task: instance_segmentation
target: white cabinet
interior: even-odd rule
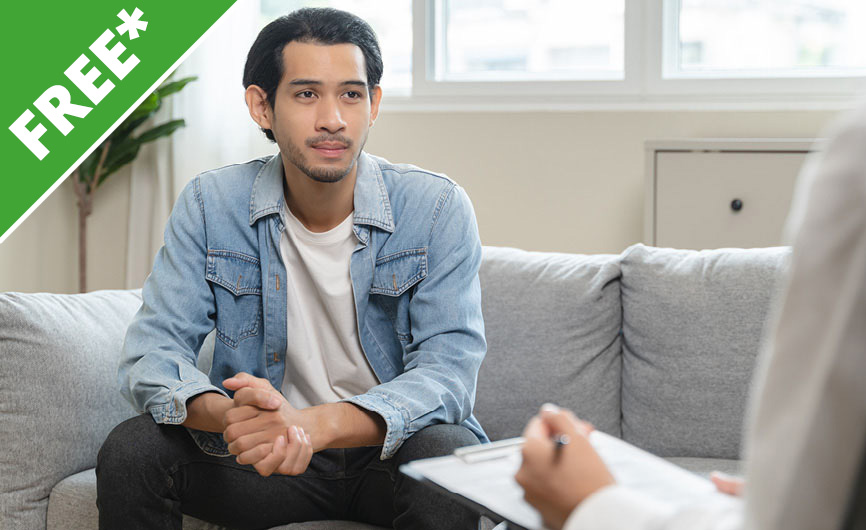
[[[646,142],[646,186],[644,243],[655,246],[694,249],[737,247],[747,248],[782,245],[781,236],[799,171],[812,147],[813,140],[736,140],[686,140]]]

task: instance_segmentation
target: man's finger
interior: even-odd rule
[[[224,437],[228,443],[228,449],[231,454],[238,455],[251,449],[263,443],[272,443],[274,433],[265,430],[257,432],[242,435],[233,440],[229,441],[224,433]]]
[[[302,445],[296,437],[296,427],[292,426],[287,429],[287,439],[288,445],[285,457],[279,467],[279,472],[286,475],[294,475],[294,465],[302,449]]]
[[[273,444],[265,443],[257,446],[236,456],[236,462],[241,465],[254,465],[272,453],[273,448]]]
[[[225,414],[225,420],[227,425],[246,421],[256,417],[261,413],[261,409],[251,406],[242,406],[240,407],[235,407],[228,410]]]
[[[268,477],[277,469],[285,456],[286,448],[286,443],[285,439],[282,435],[277,437],[271,452],[265,457],[256,463],[254,467],[261,476]]]
[[[258,388],[268,390],[273,389],[273,387],[267,379],[256,377],[244,372],[240,372],[234,376],[223,381],[223,386],[230,390],[237,390],[241,388],[248,387]]]
[[[312,455],[312,450],[309,437],[305,433],[302,428],[298,427],[298,441],[300,445],[299,452],[294,464],[292,472],[293,475],[301,475],[307,468]]]
[[[256,407],[265,410],[275,410],[279,408],[281,404],[281,400],[274,391],[257,388],[245,387],[238,390],[234,396],[234,403],[236,407],[247,405]]]

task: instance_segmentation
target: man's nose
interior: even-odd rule
[[[318,108],[317,121],[316,126],[317,130],[323,130],[331,133],[335,133],[345,128],[345,123],[341,115],[338,102],[333,98],[323,98]]]

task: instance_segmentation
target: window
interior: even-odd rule
[[[866,87],[866,0],[306,0],[260,0],[262,24],[301,6],[327,6],[350,11],[370,22],[380,39],[385,67],[382,84],[388,94],[385,109],[426,110],[637,108],[837,108],[851,105]]]
[[[436,78],[444,80],[477,80],[484,81],[586,79],[622,79],[624,58],[624,0],[618,0],[488,0],[444,0],[441,20],[443,37],[437,44],[437,52],[442,55],[441,70],[436,72]]]
[[[675,53],[666,67],[667,77],[799,77],[849,75],[863,75],[866,57],[866,4],[861,0],[802,0],[795,2],[784,0],[680,0],[677,6],[675,31],[670,31],[664,38],[674,40]]]

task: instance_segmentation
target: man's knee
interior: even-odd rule
[[[406,462],[421,458],[450,455],[456,448],[479,444],[479,440],[469,429],[461,425],[449,424],[434,424],[420,430],[415,433],[404,442],[398,453],[401,461]]]
[[[114,427],[103,443],[97,455],[97,472],[122,469],[127,470],[152,457],[152,453],[146,449],[154,435],[159,433],[157,427],[151,416],[145,414],[128,419]]]

